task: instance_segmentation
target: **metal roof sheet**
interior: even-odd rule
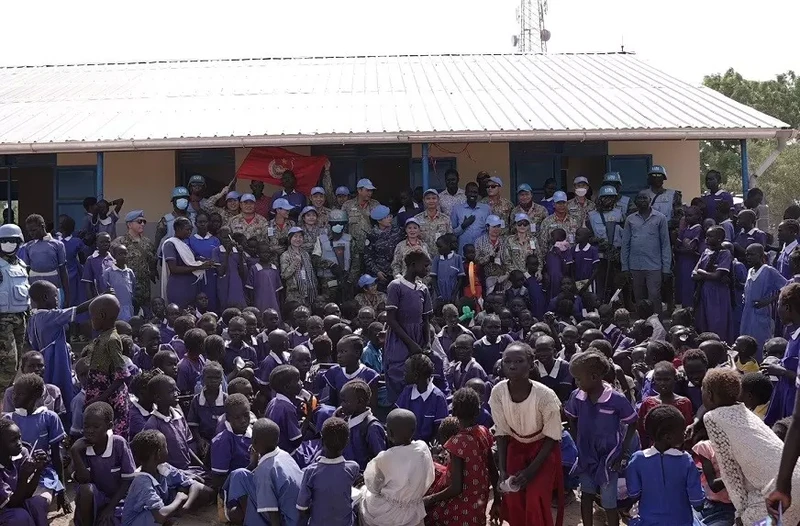
[[[709,88],[693,85],[665,74],[630,54],[505,54],[497,55],[451,55],[326,57],[92,64],[0,68],[0,153],[94,149],[149,149],[189,147],[279,145],[322,143],[590,139],[681,139],[774,137],[789,125],[725,97]]]

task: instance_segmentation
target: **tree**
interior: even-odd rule
[[[794,128],[800,127],[800,81],[792,70],[778,75],[773,80],[757,81],[744,79],[741,74],[730,69],[723,74],[708,75],[704,79],[704,85],[717,91],[730,98],[790,124]],[[763,190],[770,208],[771,224],[779,222],[786,207],[800,200],[800,145],[793,143],[788,146],[769,169],[757,180],[751,180],[751,187],[756,186]],[[742,190],[740,177],[741,161],[739,141],[701,141],[701,170],[715,169],[723,173],[725,189],[740,194]],[[758,167],[776,146],[775,140],[748,140],[748,146],[750,174]]]

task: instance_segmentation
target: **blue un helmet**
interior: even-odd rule
[[[18,225],[14,224],[6,224],[1,226],[0,227],[0,251],[6,254],[14,254],[22,243],[24,243],[24,237],[22,231]]]
[[[181,186],[173,188],[171,199],[173,200],[179,198],[189,197],[189,192],[187,188],[182,186]]]

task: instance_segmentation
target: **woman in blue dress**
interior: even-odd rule
[[[197,261],[211,261],[214,248],[220,247],[220,240],[209,232],[210,216],[207,212],[202,211],[197,213],[195,220],[195,228],[196,232],[188,239],[188,244],[192,251]],[[198,293],[203,292],[208,296],[208,309],[213,312],[218,312],[217,285],[217,273],[215,269],[207,269],[205,276],[205,280],[200,282],[198,288]]]
[[[162,295],[169,304],[173,303],[184,309],[194,302],[197,292],[197,284],[203,279],[204,271],[216,267],[212,261],[197,262],[187,242],[192,233],[193,226],[189,218],[177,218],[174,223],[174,236],[165,240],[162,246]]]
[[[789,340],[784,356],[781,360],[780,365],[766,364],[762,365],[762,370],[765,374],[778,377],[778,382],[775,386],[768,410],[764,420],[765,424],[771,426],[779,420],[791,415],[793,411],[797,388],[797,371],[800,352],[800,312],[798,312],[797,304],[800,297],[800,284],[791,283],[782,289],[778,301],[778,314],[784,325],[796,327],[794,331],[789,335]]]
[[[59,218],[59,229],[55,237],[62,242],[65,248],[66,256],[66,265],[67,273],[71,295],[70,305],[64,307],[69,307],[77,305],[82,302],[79,292],[81,288],[79,286],[82,273],[82,266],[86,259],[86,247],[83,241],[78,237],[73,235],[75,228],[75,221],[69,215],[61,215]]]

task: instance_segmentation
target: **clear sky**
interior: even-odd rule
[[[501,53],[514,51],[510,38],[519,29],[514,15],[518,0],[435,0],[371,1],[357,0],[229,1],[139,0],[120,3],[94,0],[52,1],[4,1],[1,63],[18,65],[190,58],[219,58],[406,53]],[[790,69],[800,71],[800,60],[794,46],[795,23],[800,17],[800,3],[795,0],[664,0],[551,0],[546,25],[552,33],[549,52],[618,52],[621,44],[656,67],[688,81],[701,82],[703,74],[723,72],[731,66],[749,78],[764,79]]]

